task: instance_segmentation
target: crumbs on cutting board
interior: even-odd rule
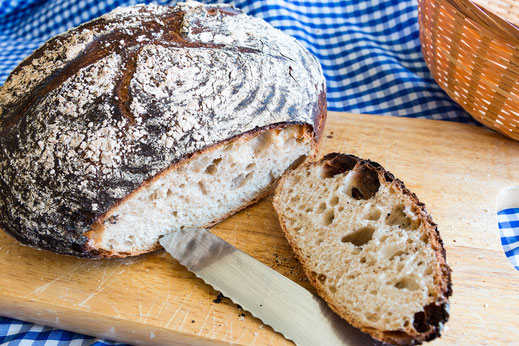
[[[221,303],[224,298],[227,298],[221,293],[219,293],[217,297],[213,300],[213,304],[214,303],[218,304]]]

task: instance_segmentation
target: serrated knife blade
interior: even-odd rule
[[[371,345],[375,343],[373,339],[350,325],[333,312],[323,300],[279,273],[244,253],[215,235],[203,229],[192,228],[175,231],[162,237],[159,242],[170,254],[189,270],[214,288],[271,327],[299,345]]]

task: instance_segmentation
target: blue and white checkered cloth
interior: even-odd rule
[[[447,96],[434,81],[425,64],[420,49],[416,0],[302,0],[235,0],[234,5],[249,14],[262,18],[276,27],[297,38],[320,60],[327,80],[329,110],[448,120],[475,124],[471,117]],[[4,82],[8,75],[17,64],[50,37],[101,15],[117,7],[144,2],[137,0],[0,0],[0,84]],[[0,345],[83,345],[87,344],[108,345],[112,343],[73,333],[46,328],[6,318],[0,318]],[[518,222],[519,209],[512,212],[502,211],[499,216],[503,245],[508,256],[514,258],[516,269],[518,264],[519,228]],[[177,1],[157,0],[161,4],[173,4]],[[221,0],[205,2],[232,2]]]
[[[513,266],[519,271],[519,208],[508,208],[510,209],[505,209],[498,212],[498,218],[499,230],[502,244],[505,254],[508,258]]]

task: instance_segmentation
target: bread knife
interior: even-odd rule
[[[353,327],[334,313],[322,299],[279,273],[244,253],[215,235],[201,228],[187,228],[167,234],[160,239],[160,244],[178,261],[197,276],[257,318],[298,345],[372,345],[376,343],[372,338]]]

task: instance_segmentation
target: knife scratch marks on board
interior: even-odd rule
[[[252,341],[251,345],[255,345],[258,338],[258,337],[262,331],[261,325],[259,331],[255,332],[254,333],[254,337]]]
[[[168,288],[168,293],[166,299],[161,303],[158,313],[157,311],[157,316],[161,317],[160,316],[160,315],[165,307],[165,306],[170,304],[169,301],[170,295],[169,286]]]
[[[171,277],[169,281],[168,279],[167,297],[166,298],[161,304],[159,311],[158,310],[157,315],[160,319],[160,315],[167,304],[169,308],[170,303],[169,301],[171,293]]]
[[[34,290],[23,297],[24,298],[26,298],[34,294],[39,295],[53,284],[58,281],[68,276],[79,269],[79,268],[88,264],[90,263],[88,262],[82,262],[74,266],[68,271],[62,274],[55,278],[51,281],[44,285]]]
[[[103,272],[102,277],[96,289],[91,293],[90,293],[88,297],[81,302],[78,306],[81,307],[85,306],[91,299],[108,287],[115,281],[118,279],[117,275],[114,279],[110,280],[114,275],[114,274],[118,274],[122,273],[117,270],[124,264],[120,264],[115,268],[107,275],[107,270],[110,263],[106,261],[106,265]]]
[[[184,317],[181,323],[180,322],[179,331],[182,331],[184,324],[189,314],[187,311],[184,315]]]
[[[252,346],[254,346],[255,345],[259,334],[258,332],[254,332],[254,337],[251,343],[249,344]]]
[[[211,313],[213,309],[212,307],[211,307],[206,316],[204,320],[198,333],[198,335],[202,335],[201,334],[206,323],[208,318]]]
[[[212,339],[215,340],[216,338],[216,332],[221,328],[221,324],[217,329],[216,326],[216,321],[215,314],[212,314],[212,331],[211,329],[212,335]]]
[[[242,331],[242,332],[238,337],[235,342],[238,343],[239,343],[240,339],[242,338],[245,333],[245,331]]]
[[[213,320],[212,339],[215,340],[216,340],[218,334],[219,335],[221,336],[217,339],[219,340],[223,340],[221,337],[222,333],[221,331],[223,327],[227,325],[227,323],[223,322],[218,324],[218,327],[216,328],[217,323],[216,322],[216,318],[214,312],[213,315]]]
[[[192,292],[191,292],[186,299],[182,300],[181,304],[178,307],[171,317],[167,322],[164,327],[167,329],[175,317],[178,313],[180,311],[184,312],[183,309],[182,309],[185,302],[190,300],[192,296]],[[180,330],[181,330],[183,326],[183,321],[182,324],[180,326]],[[186,316],[184,319],[185,320]],[[187,317],[187,314],[186,315]]]
[[[232,323],[232,318],[230,315],[228,321],[229,322],[228,325],[229,326],[224,336],[224,339],[228,339],[228,337],[231,341],[233,339],[232,332],[232,327],[233,321]]]
[[[154,305],[151,305],[145,317],[144,316],[144,321],[142,322],[146,323],[149,318],[151,312],[154,307]]]
[[[238,228],[241,224],[241,222],[236,222],[236,223],[232,231],[233,239],[233,243],[231,244],[236,245],[237,243],[237,232],[236,232]]]
[[[117,305],[112,305],[113,311],[116,313],[115,318],[117,318],[117,319],[121,317],[121,313],[120,312],[116,306]]]
[[[271,335],[268,342],[268,345],[274,345],[273,340],[275,335],[276,335],[275,333],[271,333]]]

